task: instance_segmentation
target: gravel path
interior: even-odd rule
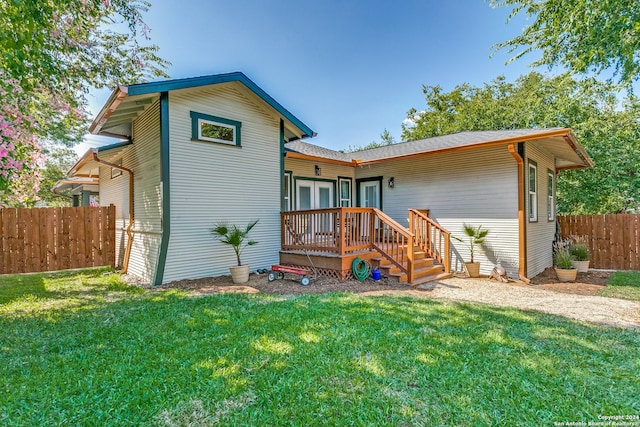
[[[454,300],[478,302],[492,305],[514,307],[529,310],[534,310],[579,320],[593,322],[611,326],[640,328],[640,303],[633,301],[604,297],[569,294],[518,286],[480,279],[476,280],[452,278],[428,284],[430,297]]]

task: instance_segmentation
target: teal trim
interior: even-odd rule
[[[293,184],[292,193],[295,194],[297,193],[296,188],[297,190],[297,181],[300,180],[310,181],[329,182],[333,184],[333,191],[334,199],[333,201],[334,207],[337,207],[337,193],[336,189],[337,185],[337,181],[332,179],[324,178],[311,177],[295,176],[293,179]],[[294,205],[292,199],[292,210],[295,210]]]
[[[162,192],[162,234],[154,285],[162,285],[163,279],[165,269],[170,232],[170,173],[169,144],[170,140],[169,135],[169,99],[168,92],[162,92],[160,95],[160,149]]]
[[[285,180],[284,178],[285,168],[285,155],[284,148],[285,144],[284,127],[284,123],[282,119],[280,119],[279,124],[279,139],[280,173],[280,190],[281,212],[286,210],[285,201],[285,188],[284,184]],[[289,201],[291,204],[291,199],[289,196]],[[292,181],[290,179],[290,186]]]
[[[130,139],[125,141],[112,144],[99,147],[97,147],[98,152],[102,152],[113,149],[124,147],[132,144],[134,142]]]
[[[190,116],[192,120],[192,140],[195,140],[209,142],[219,142],[225,144],[228,142],[216,141],[210,141],[206,139],[201,139],[199,133],[198,120],[204,120],[232,126],[235,128],[235,144],[237,146],[241,146],[241,129],[242,123],[238,121],[233,120],[211,115],[190,111]],[[227,144],[230,145],[234,145],[234,144]]]
[[[373,177],[358,179],[356,179],[356,206],[361,208],[361,196],[360,185],[362,182],[379,181],[379,192],[380,206],[380,210],[383,210],[383,187],[382,189],[383,176],[376,176],[378,177]]]
[[[293,177],[293,173],[294,172],[285,170],[284,173],[283,179],[288,176],[289,180],[289,195],[288,193],[289,201],[289,210],[294,210],[293,201],[293,188],[294,184]],[[284,203],[284,197],[286,197],[287,196],[286,191],[283,191],[283,209],[286,210],[286,203]]]
[[[164,92],[230,82],[239,82],[255,93],[260,98],[298,128],[303,133],[303,137],[312,137],[316,134],[306,125],[280,104],[273,98],[241,72],[233,72],[229,73],[205,76],[181,79],[177,79],[139,84],[128,86],[128,96],[141,95],[160,92]]]

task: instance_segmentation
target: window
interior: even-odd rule
[[[339,178],[339,207],[351,207],[351,203],[352,201],[351,197],[352,191],[351,189],[352,185],[352,180],[349,178]]]
[[[548,221],[554,221],[555,217],[554,188],[554,175],[552,171],[548,169],[548,188],[547,205]]]
[[[192,140],[206,141],[231,145],[240,146],[241,137],[240,139],[241,122],[195,112],[190,113],[192,121]]]
[[[112,166],[111,171],[111,179],[113,179],[117,177],[122,175],[122,170],[117,168],[113,168]],[[113,163],[118,166],[122,166],[122,159],[119,159],[114,162]]]
[[[536,222],[537,220],[537,164],[529,159],[529,172],[528,187],[529,197],[528,201],[529,213],[529,222]]]
[[[284,211],[291,211],[291,177],[292,173],[288,170],[284,175],[284,179],[283,200],[283,207]]]

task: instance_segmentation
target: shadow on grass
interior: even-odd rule
[[[347,294],[304,295],[285,299],[263,295],[217,295],[190,299],[177,292],[164,292],[111,301],[84,310],[61,313],[54,324],[35,317],[0,317],[0,362],[5,369],[0,384],[7,396],[0,405],[0,425],[48,424],[267,425],[421,425],[473,425],[482,424],[539,425],[565,420],[597,421],[597,414],[635,414],[640,410],[638,399],[628,390],[637,390],[639,334],[630,331],[586,326],[544,314],[470,304],[447,303],[403,297],[364,298]]]

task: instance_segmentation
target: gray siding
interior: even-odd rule
[[[175,91],[169,94],[171,215],[171,232],[163,282],[186,278],[195,278],[230,274],[227,268],[236,264],[235,256],[231,248],[216,241],[209,231],[218,221],[228,221],[242,227],[252,220],[261,220],[250,235],[259,245],[247,248],[242,256],[243,264],[251,264],[251,269],[266,268],[278,262],[280,246],[280,166],[279,119],[259,101],[233,84],[222,84],[210,87]],[[190,111],[216,116],[241,122],[241,147],[192,140]]]
[[[407,226],[408,208],[430,209],[430,217],[457,236],[463,239],[462,224],[481,225],[491,231],[487,240],[487,250],[475,257],[482,263],[481,272],[487,275],[499,260],[511,276],[518,276],[518,259],[517,163],[505,147],[495,147],[464,152],[448,153],[426,157],[417,157],[376,164],[356,169],[356,179],[383,175],[382,194],[383,210],[401,224]],[[462,243],[452,240],[453,254],[452,269],[463,270],[462,262],[469,260],[469,251]],[[393,189],[388,188],[387,179],[394,176],[395,185]]]
[[[161,223],[160,148],[159,102],[156,102],[134,121],[133,142],[122,155],[122,165],[132,170],[134,174],[134,213],[133,240],[128,273],[137,276],[147,282],[152,282],[156,269],[162,230]],[[128,172],[111,180],[111,167],[100,167],[100,201],[102,205],[115,204],[117,212],[117,263],[122,265],[127,240],[126,231],[129,215],[128,209],[129,183]]]
[[[101,206],[115,205],[116,209],[116,265],[122,266],[126,243],[126,229],[129,217],[129,208],[128,195],[129,177],[126,172],[121,175],[114,178],[111,177],[111,167],[100,166],[99,170],[100,186],[99,192],[100,202]]]
[[[555,159],[550,153],[534,142],[528,142],[525,146],[525,195],[527,226],[527,273],[528,277],[533,277],[545,270],[544,269],[553,265],[552,252],[552,245],[554,238],[556,227],[556,221],[548,221],[547,196],[548,196],[547,181],[547,170],[555,171]],[[532,160],[537,163],[537,180],[538,188],[537,192],[538,214],[538,222],[528,222],[529,203],[528,192],[528,160]]]

